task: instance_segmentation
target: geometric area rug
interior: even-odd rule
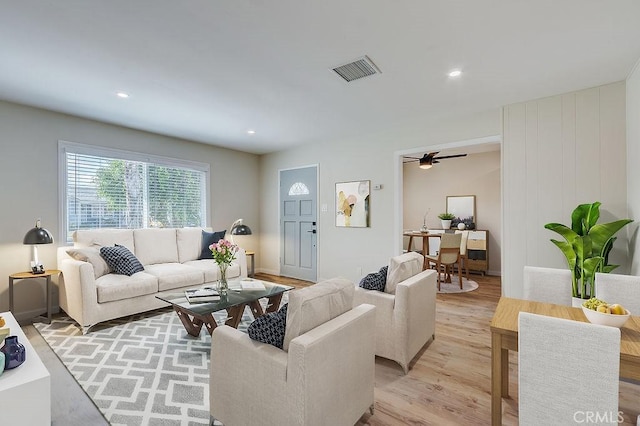
[[[154,425],[210,425],[209,400],[209,363],[211,339],[204,326],[199,337],[193,337],[187,334],[176,313],[170,307],[101,323],[92,328],[88,334],[83,335],[75,321],[65,316],[55,317],[50,324],[35,323],[35,327],[111,425],[129,425],[133,426]],[[246,307],[239,330],[245,331],[254,317]],[[226,311],[213,313],[218,324],[225,323]]]

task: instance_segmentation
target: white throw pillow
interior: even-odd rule
[[[355,286],[351,281],[341,278],[335,278],[301,289],[290,292],[286,320],[286,327],[283,348],[287,352],[291,340],[324,323],[352,309]]]
[[[76,260],[87,262],[93,265],[94,274],[96,279],[112,272],[112,270],[100,254],[99,248],[74,248],[66,251],[70,256]]]
[[[410,252],[391,258],[388,270],[385,292],[392,294],[395,294],[397,284],[421,272],[423,266],[424,258],[421,254],[414,252]]]

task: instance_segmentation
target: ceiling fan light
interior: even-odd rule
[[[421,163],[419,166],[419,168],[424,169],[429,169],[433,166],[432,165],[431,163]]]

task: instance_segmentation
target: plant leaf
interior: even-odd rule
[[[599,208],[601,203],[597,201],[591,204],[582,204],[577,206],[572,213],[571,218],[572,223],[571,227],[578,235],[586,235],[591,227],[594,226],[599,218]]]
[[[580,235],[574,231],[570,228],[565,225],[557,223],[549,223],[544,226],[545,228],[555,232],[561,235],[569,243],[571,243]]]
[[[588,235],[591,237],[593,244],[593,255],[602,256],[609,253],[605,253],[605,249],[607,245],[608,240],[614,236],[621,228],[634,221],[630,219],[622,219],[610,223],[594,225],[590,230]]]

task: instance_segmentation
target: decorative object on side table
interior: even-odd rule
[[[428,215],[430,211],[430,208],[428,208],[423,218],[423,224],[420,230],[422,232],[428,232],[427,219]]]
[[[18,342],[17,336],[8,336],[5,340],[5,342],[0,351],[4,353],[5,359],[5,364],[4,366],[5,370],[12,369],[17,367],[21,365],[26,359],[26,354],[24,346]]]
[[[226,275],[227,268],[235,258],[235,256],[238,250],[238,247],[227,240],[222,239],[210,246],[213,258],[218,265],[220,270],[220,277],[218,281],[218,291],[220,295],[225,295],[228,290],[228,285]]]
[[[33,274],[43,274],[45,270],[41,262],[39,262],[37,250],[37,245],[44,244],[52,244],[54,241],[51,233],[47,230],[41,227],[41,222],[39,218],[36,222],[35,227],[29,230],[26,234],[23,240],[23,244],[28,245],[32,245],[32,254],[33,260],[31,261],[30,268]]]
[[[438,215],[438,217],[441,221],[442,228],[446,230],[451,228],[451,223],[452,221],[455,217],[455,215],[451,213],[442,213]]]
[[[571,215],[571,228],[558,223],[548,223],[544,227],[561,235],[566,241],[551,240],[563,253],[567,261],[568,267],[572,274],[572,294],[574,298],[588,299],[595,294],[595,272],[609,273],[620,265],[609,265],[608,258],[616,239],[615,234],[626,225],[634,221],[630,219],[623,219],[603,224],[596,224],[600,216],[599,208],[601,203],[597,201],[591,204],[584,204],[578,205]]]

